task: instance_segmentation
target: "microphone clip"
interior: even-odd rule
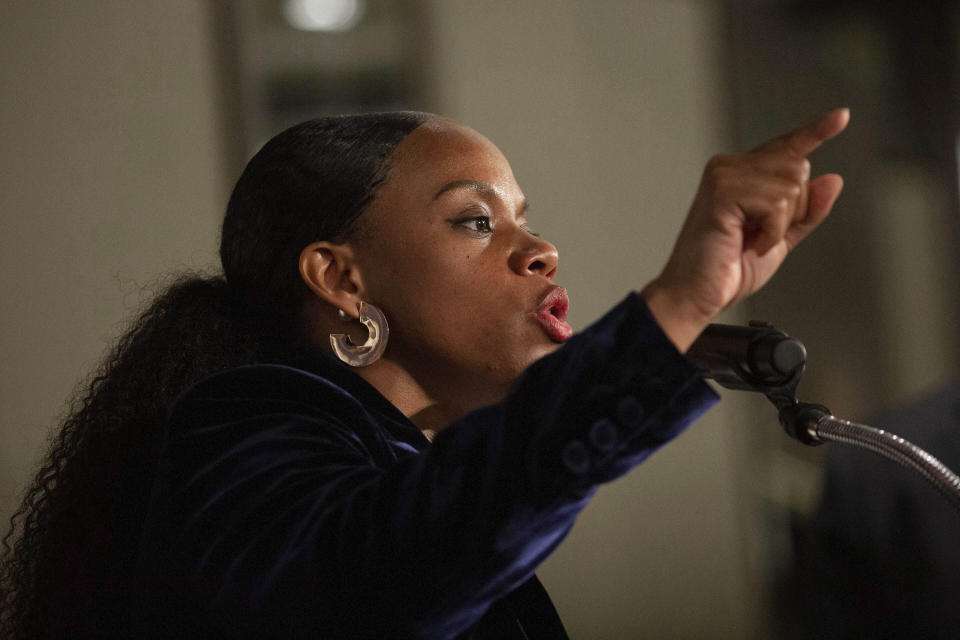
[[[812,414],[830,413],[824,406],[798,402],[796,391],[805,368],[806,350],[802,343],[764,321],[751,321],[748,326],[713,324],[709,325],[688,350],[686,357],[706,377],[729,389],[753,391],[763,393],[777,409],[781,425],[790,436],[808,445],[818,445],[823,443],[809,432],[808,423]]]

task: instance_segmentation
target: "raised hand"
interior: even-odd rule
[[[811,166],[806,156],[845,128],[849,120],[848,109],[836,109],[816,121],[765,143],[746,153],[716,156],[708,162],[697,194],[667,264],[661,274],[644,289],[643,294],[652,312],[664,331],[683,352],[720,311],[755,292],[774,274],[790,251],[826,218],[843,186],[842,178],[835,174],[826,174],[810,180]]]

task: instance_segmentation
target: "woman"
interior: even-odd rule
[[[564,320],[568,304],[564,290],[554,284],[558,251],[529,228],[521,192],[504,157],[488,140],[466,127],[429,114],[397,113],[322,119],[298,125],[274,138],[251,160],[230,197],[220,248],[225,277],[180,281],[156,301],[119,344],[66,422],[15,519],[20,536],[3,559],[3,629],[6,637],[294,637],[565,638],[560,620],[532,572],[562,539],[598,484],[622,475],[682,429],[715,399],[681,354],[719,311],[756,290],[772,275],[790,249],[826,217],[843,184],[837,175],[811,179],[806,154],[845,128],[849,113],[839,110],[749,153],[712,159],[671,258],[661,275],[576,337]]]

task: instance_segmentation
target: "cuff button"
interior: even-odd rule
[[[561,455],[563,463],[567,469],[577,475],[583,475],[589,470],[590,462],[589,454],[584,443],[578,440],[573,440],[566,444],[563,449]]]
[[[618,420],[624,427],[633,428],[639,426],[643,419],[645,412],[639,401],[633,396],[625,396],[617,403],[616,414]]]
[[[600,452],[606,452],[612,449],[615,445],[618,438],[618,434],[616,426],[609,419],[601,419],[594,423],[591,427],[588,435],[590,443]]]

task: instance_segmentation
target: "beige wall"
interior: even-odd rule
[[[4,3],[0,25],[1,144],[0,149],[0,407],[0,514],[8,514],[34,466],[45,436],[76,382],[98,362],[109,340],[122,329],[122,321],[141,303],[140,288],[171,269],[204,266],[214,261],[217,230],[227,187],[220,156],[216,87],[205,4],[191,0],[157,2],[20,0]]]
[[[434,2],[437,109],[486,133],[505,152],[531,205],[530,224],[560,247],[559,280],[571,290],[573,325],[583,327],[633,289],[640,289],[662,266],[695,191],[703,165],[710,155],[725,149],[719,14],[714,3],[691,1],[556,1],[549,4],[511,1],[438,0]],[[756,612],[752,610],[737,467],[738,404],[727,402],[627,477],[601,489],[559,550],[540,571],[573,638],[739,638],[750,635]]]

